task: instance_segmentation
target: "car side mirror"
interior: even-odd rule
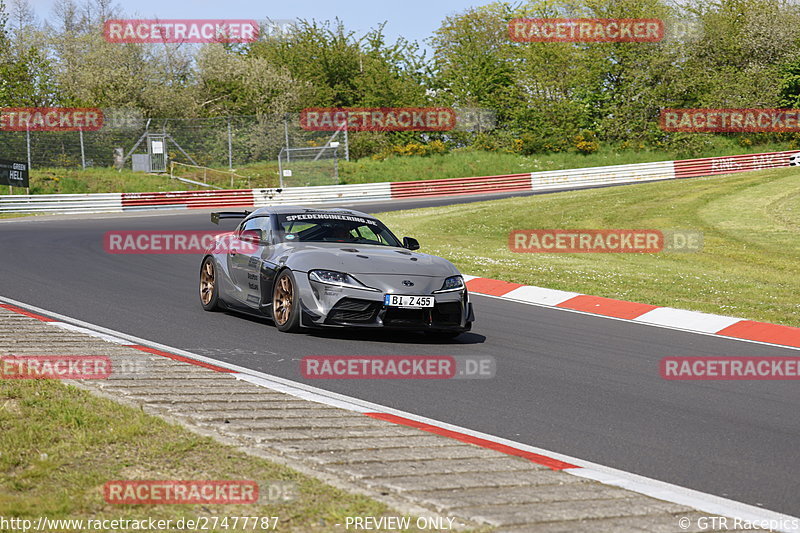
[[[250,243],[258,245],[262,244],[261,241],[260,232],[253,230],[248,230],[242,232],[239,237],[241,241]]]
[[[416,239],[409,237],[404,237],[403,240],[403,247],[408,249],[411,250],[418,250],[420,247],[419,243]]]

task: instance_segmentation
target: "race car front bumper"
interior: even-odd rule
[[[364,328],[380,328],[428,331],[469,331],[474,320],[474,314],[467,289],[451,292],[431,295],[434,299],[434,306],[430,308],[409,308],[389,307],[384,304],[382,292],[375,292],[343,287],[329,287],[298,280],[300,288],[302,307],[301,326],[314,328],[329,327]]]

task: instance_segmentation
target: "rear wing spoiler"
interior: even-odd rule
[[[239,212],[211,212],[211,221],[215,224],[219,224],[219,220],[224,219],[242,219],[248,216],[252,212],[248,211],[243,211]]]

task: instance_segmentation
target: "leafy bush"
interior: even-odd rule
[[[588,131],[583,131],[573,137],[573,141],[575,148],[579,153],[586,154],[591,154],[596,152],[600,149],[600,144],[595,135],[594,132]]]
[[[435,154],[444,154],[448,152],[448,146],[442,141],[437,139],[427,143],[413,142],[398,145],[394,145],[372,156],[372,159],[379,160],[383,160],[392,156],[429,156]]]
[[[469,149],[474,150],[492,152],[521,153],[522,143],[520,139],[514,136],[511,132],[503,130],[496,130],[489,132],[481,132],[476,134]]]
[[[350,159],[355,160],[366,157],[370,157],[383,152],[391,147],[391,142],[384,133],[378,132],[353,132],[348,135]]]
[[[679,158],[693,158],[698,157],[713,148],[713,143],[709,134],[687,133],[676,133],[669,136],[666,140],[660,147],[674,154]]]
[[[532,155],[536,154],[564,152],[570,150],[570,144],[567,138],[555,134],[537,133],[528,132],[522,134],[519,138],[520,153],[524,155]]]

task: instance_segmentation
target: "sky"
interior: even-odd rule
[[[446,16],[459,13],[470,7],[488,4],[492,0],[399,0],[395,1],[361,0],[324,1],[316,0],[290,0],[282,2],[245,0],[135,0],[116,3],[128,18],[189,19],[306,19],[329,20],[339,17],[344,23],[346,28],[360,35],[386,20],[385,33],[391,41],[401,36],[420,43],[432,35]],[[28,0],[40,21],[50,17],[54,0]],[[81,4],[86,0],[75,0]]]

